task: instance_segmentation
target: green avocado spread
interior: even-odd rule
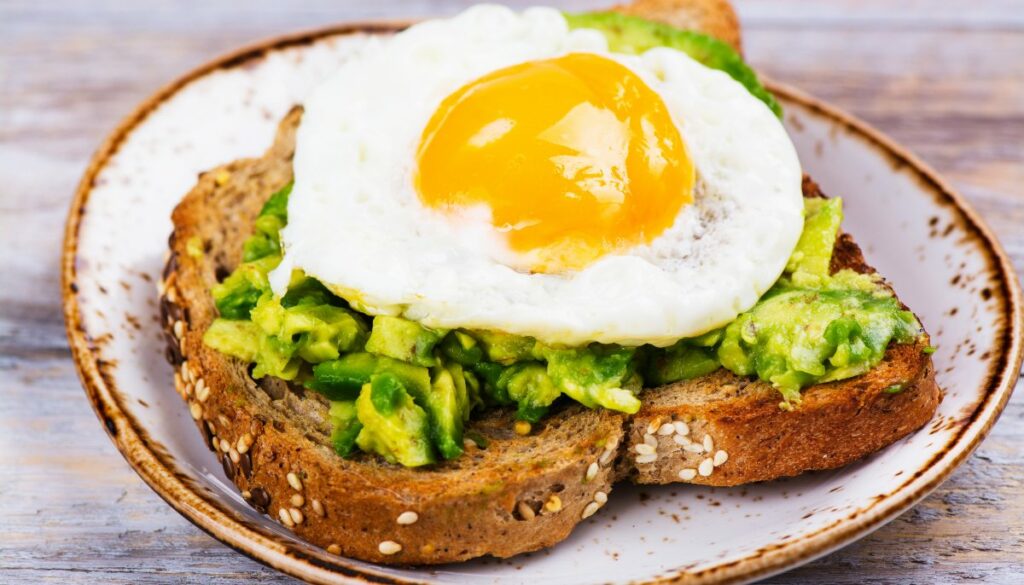
[[[267,274],[281,262],[280,230],[286,224],[290,184],[270,197],[256,220],[253,234],[244,244],[242,263],[211,291],[220,316],[209,326],[203,341],[212,348],[251,364],[254,378],[272,376],[320,393],[330,400],[331,441],[337,453],[347,457],[360,451],[378,454],[391,462],[415,468],[462,455],[465,426],[476,412],[495,407],[514,407],[518,420],[538,423],[558,401],[572,400],[588,407],[635,413],[640,409],[644,388],[698,377],[722,368],[769,382],[779,390],[783,408],[798,407],[802,388],[815,383],[849,378],[866,372],[879,363],[890,343],[913,343],[922,333],[920,326],[876,276],[844,270],[831,274],[829,269],[842,215],[841,200],[807,199],[804,230],[780,279],[754,306],[724,326],[665,348],[621,346],[595,343],[580,347],[554,347],[530,338],[493,331],[433,329],[400,317],[365,315],[314,279],[296,270],[283,297],[273,295]],[[658,45],[679,48],[703,63],[732,75],[778,114],[778,105],[730,46],[703,35],[612,13],[566,15],[571,27],[593,27],[607,34],[612,50],[635,53]]]

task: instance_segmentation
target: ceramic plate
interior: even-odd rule
[[[653,488],[618,487],[606,509],[580,525],[568,540],[542,553],[426,569],[386,568],[334,556],[294,538],[284,527],[248,508],[208,451],[173,386],[158,325],[156,285],[171,228],[169,213],[203,170],[240,157],[258,156],[271,142],[277,120],[331,70],[393,26],[374,24],[339,28],[272,41],[206,65],[154,95],[117,128],[95,156],[80,185],[68,218],[63,265],[65,310],[69,338],[85,389],[111,438],[140,476],[174,508],[225,544],[289,574],[317,582],[553,583],[632,582],[742,582],[791,568],[863,536],[907,509],[939,484],[982,440],[1008,399],[1021,362],[1020,290],[1005,254],[973,210],[925,165],[861,122],[792,89],[772,84],[786,109],[786,122],[806,169],[829,193],[846,199],[846,228],[862,245],[868,259],[888,278],[933,335],[938,382],[947,391],[935,419],[920,431],[861,462],[842,469],[736,489],[672,486]]]

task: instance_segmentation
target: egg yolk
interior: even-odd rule
[[[695,172],[677,127],[662,99],[633,72],[611,59],[583,53],[519,64],[495,71],[467,84],[443,100],[425,128],[418,149],[414,182],[421,201],[428,207],[448,213],[480,205],[489,208],[494,229],[504,234],[510,247],[522,261],[515,267],[535,272],[555,273],[581,269],[604,255],[652,240],[673,224],[682,206],[692,202]]]

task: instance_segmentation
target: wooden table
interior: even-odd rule
[[[64,336],[58,281],[60,238],[67,204],[88,156],[119,118],[163,82],[234,46],[281,32],[347,19],[390,15],[415,16],[454,12],[464,1],[343,3],[336,0],[217,2],[150,2],[5,0],[0,6],[0,582],[125,583],[291,581],[207,537],[167,506],[130,470],[104,434],[79,387]],[[1021,271],[1024,267],[1024,6],[1020,0],[902,2],[837,0],[810,2],[763,0],[740,3],[750,61],[773,77],[798,86],[872,122],[930,162],[970,199],[995,229]],[[1024,392],[1017,392],[984,446],[943,486],[914,509],[867,538],[825,558],[770,581],[778,583],[901,583],[981,581],[1010,584],[1024,581]],[[603,1],[565,3],[574,8],[603,5]]]

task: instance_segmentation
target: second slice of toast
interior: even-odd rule
[[[730,486],[796,475],[807,471],[838,468],[869,455],[919,428],[931,418],[941,397],[930,355],[925,351],[929,343],[926,335],[913,344],[890,346],[880,364],[862,376],[804,388],[800,405],[791,411],[780,408],[778,391],[768,382],[739,376],[723,369],[703,377],[646,390],[641,411],[630,420],[626,448],[619,465],[621,474],[636,483],[657,484],[680,482],[717,486]],[[860,273],[875,273],[850,235],[839,234],[830,270],[850,269]],[[804,197],[823,197],[816,183],[805,177],[803,187]],[[654,447],[656,457],[638,457],[637,446],[645,443]]]

